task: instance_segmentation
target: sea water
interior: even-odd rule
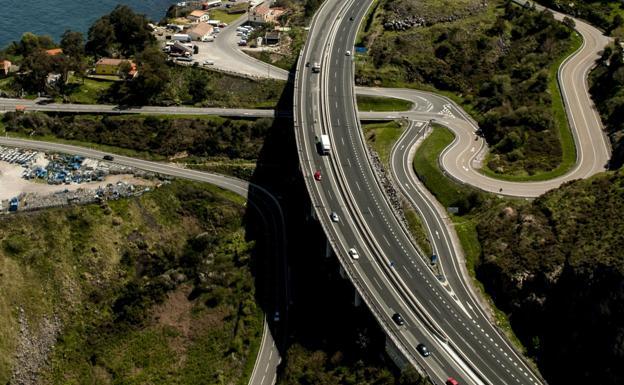
[[[64,31],[68,29],[82,32],[86,35],[89,27],[96,19],[113,10],[116,5],[123,4],[130,6],[135,12],[144,14],[152,20],[159,21],[165,14],[169,6],[177,2],[170,0],[0,0],[0,48],[7,46],[12,41],[20,39],[22,34],[26,32],[32,32],[36,34],[46,34],[52,36],[57,43]]]

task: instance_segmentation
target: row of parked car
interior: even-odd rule
[[[237,31],[236,35],[241,37],[238,43],[239,46],[246,46],[247,44],[248,38],[250,33],[251,34],[254,30],[253,26],[248,25],[246,26],[241,26],[237,27]]]

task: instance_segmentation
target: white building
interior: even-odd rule
[[[209,24],[205,23],[199,23],[187,31],[192,40],[202,41],[207,40],[212,36],[213,30],[213,26]]]
[[[207,11],[199,10],[193,10],[186,18],[189,20],[194,23],[198,23],[207,22],[209,19],[209,14]]]

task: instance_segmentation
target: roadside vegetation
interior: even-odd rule
[[[256,159],[264,138],[272,124],[272,119],[229,119],[213,116],[197,117],[131,116],[50,115],[39,113],[21,114],[11,112],[2,117],[7,131],[31,136],[46,135],[53,135],[59,138],[89,142],[130,149],[141,152],[148,152],[165,157],[173,157],[184,153],[188,156],[221,157],[232,159]]]
[[[416,3],[403,0],[381,0],[365,22],[359,41],[369,50],[366,54],[357,55],[356,82],[361,85],[434,89],[449,94],[476,118],[490,146],[491,153],[484,166],[494,174],[529,179],[540,178],[541,174],[558,169],[562,173],[569,159],[575,158],[561,138],[561,127],[568,131],[565,115],[561,116],[555,100],[560,97],[556,84],[556,69],[559,63],[579,42],[570,28],[556,21],[549,12],[540,12],[520,7],[508,1],[483,2],[478,0],[447,2],[428,0]]]
[[[251,255],[254,245],[246,240],[242,219],[244,210],[242,198],[208,185],[176,181],[141,197],[93,205],[70,207],[7,216],[0,220],[0,290],[4,293],[0,299],[0,381],[4,383],[29,383],[33,377],[36,383],[176,383],[180,384],[215,383],[247,384],[247,364],[254,361],[262,330],[262,313],[256,304]]]
[[[477,269],[477,275],[500,309],[509,315],[514,330],[527,347],[550,384],[593,383],[612,385],[621,384],[624,380],[624,369],[620,364],[622,357],[622,342],[620,337],[624,326],[621,315],[624,311],[624,291],[621,284],[624,279],[624,259],[620,250],[624,241],[624,222],[620,213],[624,206],[624,200],[621,193],[624,186],[624,177],[619,171],[599,174],[587,180],[571,182],[538,198],[532,202],[504,202],[486,211],[476,227],[483,250]],[[571,371],[570,367],[583,367],[582,371]]]
[[[358,110],[363,111],[406,111],[411,110],[414,106],[412,102],[407,100],[395,98],[364,95],[356,95]]]
[[[609,136],[613,150],[612,157],[609,166],[612,169],[619,169],[624,163],[624,76],[624,59],[623,61],[624,50],[621,45],[616,43],[614,45],[606,47],[601,57],[598,61],[597,66],[591,73],[589,78],[591,95],[601,116],[602,121]]]
[[[22,114],[8,111],[0,120],[0,128],[4,128],[9,134],[31,138],[58,141],[91,147],[95,146],[104,151],[151,160],[169,160],[183,163],[192,167],[208,171],[221,172],[245,179],[250,179],[265,139],[274,123],[272,119],[265,118],[255,119],[233,119],[211,116],[123,115],[114,116],[103,115],[56,114],[34,113]]]
[[[619,0],[580,0],[572,2],[553,0],[539,0],[538,2],[550,8],[573,16],[585,20],[615,37],[624,38],[624,4]]]

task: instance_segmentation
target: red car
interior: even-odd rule
[[[314,174],[314,179],[318,181],[321,181],[322,177],[321,175],[321,171],[319,170],[317,170]]]
[[[459,385],[459,382],[453,378],[448,378],[446,382],[446,385]]]

